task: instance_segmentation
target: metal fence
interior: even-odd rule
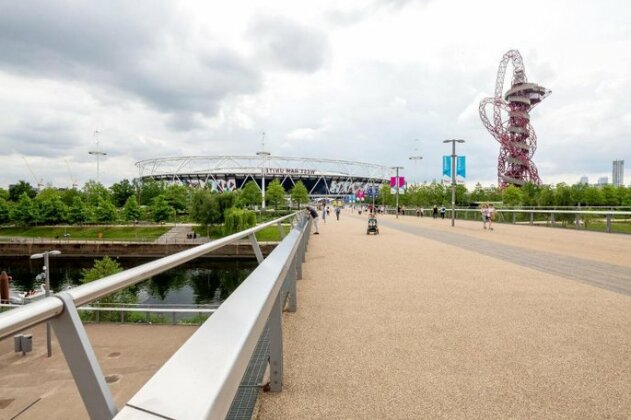
[[[514,209],[496,208],[496,222],[530,224],[530,225],[563,226],[572,225],[577,229],[586,229],[589,222],[599,221],[604,224],[604,231],[608,233],[617,231],[613,227],[616,222],[629,224],[629,232],[631,232],[631,211],[625,211],[608,209],[590,210],[570,209],[566,207],[562,209],[554,208],[526,208]],[[481,220],[480,209],[456,208],[456,218],[464,220]],[[416,208],[405,208],[402,213],[407,216],[417,216]],[[432,209],[423,208],[424,217],[432,216]],[[446,207],[445,218],[451,218],[451,209]],[[386,213],[395,215],[396,209],[386,209]]]
[[[228,410],[264,325],[269,324],[270,341],[271,391],[280,391],[282,387],[282,349],[281,312],[286,302],[288,311],[296,311],[296,279],[301,278],[301,266],[305,255],[311,218],[304,212],[297,212],[232,235],[139,266],[63,292],[0,315],[0,339],[45,321],[50,321],[90,417],[94,419],[110,419],[117,415],[117,409],[78,313],[77,308],[226,245],[243,238],[249,238],[259,265],[213,314],[118,414],[117,418],[224,418]],[[277,224],[283,241],[264,259],[255,235],[259,230]],[[287,219],[292,220],[293,229],[286,235],[281,224]]]

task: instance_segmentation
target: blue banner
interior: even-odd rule
[[[458,179],[459,182],[463,182],[466,177],[466,157],[464,156],[458,156],[456,162],[457,166],[456,175]]]
[[[450,178],[452,177],[451,166],[452,168],[451,160],[451,156],[443,156],[443,177]]]

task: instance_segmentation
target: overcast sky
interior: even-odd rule
[[[468,183],[496,184],[499,146],[479,121],[478,103],[493,92],[499,60],[509,48],[521,51],[529,80],[552,90],[552,94],[533,110],[530,118],[539,139],[534,160],[544,183],[575,182],[584,174],[594,183],[599,175],[611,177],[612,159],[627,160],[626,185],[631,181],[631,5],[624,1],[485,1],[427,0],[239,1],[212,2],[133,0],[82,1],[74,0],[0,0],[0,186],[5,187],[21,178],[35,184],[23,157],[28,161],[37,178],[62,188],[72,184],[66,160],[80,185],[96,177],[96,160],[87,153],[95,148],[95,129],[106,157],[101,162],[101,181],[106,185],[138,175],[134,162],[155,157],[228,154],[251,155],[260,149],[261,131],[266,131],[266,147],[273,155],[332,158],[405,166],[404,175],[413,181],[440,178],[441,156],[450,152],[443,138],[467,139],[458,151],[468,157]],[[415,165],[408,157],[421,154],[424,159]]]

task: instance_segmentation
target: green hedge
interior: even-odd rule
[[[223,230],[224,235],[228,235],[256,226],[256,216],[254,212],[245,209],[231,208],[225,211]]]

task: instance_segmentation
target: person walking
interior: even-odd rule
[[[341,209],[339,206],[335,208],[335,213],[337,221],[339,221],[340,213],[341,213]]]
[[[489,230],[492,231],[493,231],[493,229],[492,224],[495,217],[496,210],[492,204],[489,204],[488,209],[488,220]]]
[[[434,205],[432,212],[433,218],[436,219],[438,215],[438,209],[436,205]]]
[[[322,218],[324,223],[326,223],[327,210],[325,205],[322,209]]]
[[[312,207],[308,207],[307,209],[313,221],[313,223],[315,230],[314,234],[319,234],[318,217],[318,213],[316,209]]]
[[[444,206],[443,205],[440,209],[440,211],[441,219],[445,220],[445,216],[446,210]]]
[[[423,218],[424,216],[424,209],[422,206],[420,209],[420,217]]]
[[[489,220],[489,209],[487,204],[484,204],[481,209],[480,211],[481,213],[483,224],[483,229],[486,230],[487,228],[487,224]]]

